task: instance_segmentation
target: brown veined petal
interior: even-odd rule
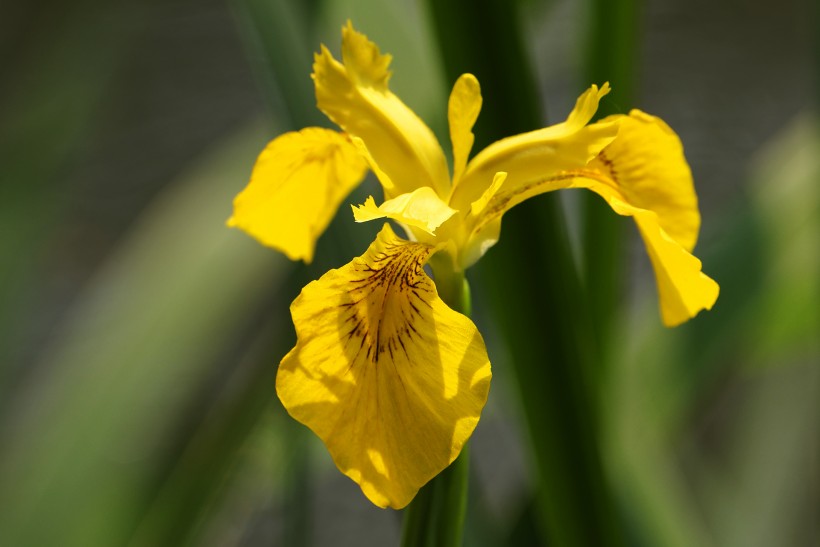
[[[605,198],[618,214],[634,216],[653,266],[658,288],[660,309],[664,324],[671,327],[687,321],[703,309],[711,309],[719,294],[719,284],[701,272],[701,261],[691,254],[697,240],[700,224],[700,216],[691,171],[685,158],[680,138],[662,119],[633,109],[628,116],[616,115],[603,120],[618,123],[618,137],[588,166],[598,174],[598,181],[590,183],[589,188]]]
[[[690,252],[695,248],[700,225],[700,216],[691,171],[685,158],[682,144],[676,133],[661,119],[633,108],[629,115],[613,115],[601,121],[618,123],[618,137],[602,152],[591,166],[603,172],[608,172],[611,178],[619,180],[618,189],[627,202],[637,207],[655,212],[664,231]]]
[[[410,192],[421,186],[430,186],[443,198],[449,193],[449,176],[443,151],[434,135],[424,122],[395,95],[388,88],[390,56],[381,54],[378,47],[364,35],[354,30],[350,22],[342,30],[342,56],[344,64],[337,62],[325,46],[315,57],[313,75],[318,106],[331,120],[352,135],[362,139],[375,160],[395,184],[395,188],[384,188],[387,198]]]
[[[316,242],[334,216],[341,202],[363,179],[367,170],[367,165],[347,136],[331,130],[320,128],[307,128],[300,131],[283,134],[270,142],[257,159],[248,186],[235,197],[233,214],[227,221],[227,225],[238,227],[266,245],[281,251],[292,260],[303,260],[308,264],[312,259]]]
[[[475,428],[488,394],[491,370],[483,340],[471,320],[449,308],[438,296],[433,282],[423,271],[424,264],[436,248],[399,239],[387,224],[364,255],[308,284],[290,307],[298,336],[296,347],[282,360],[277,377],[277,392],[286,409],[296,419],[309,427],[323,440],[339,469],[359,484],[366,496],[377,506],[401,508],[410,502],[418,490],[454,460]]]
[[[699,217],[690,171],[677,136],[662,120],[634,110],[629,116],[617,116],[600,123],[617,123],[621,129],[616,140],[585,168],[565,171],[540,182],[522,186],[510,191],[503,188],[490,199],[480,216],[473,221],[472,236],[464,255],[475,254],[474,248],[484,245],[484,239],[497,236],[499,218],[510,208],[535,195],[564,188],[587,188],[602,196],[617,214],[634,217],[645,244],[655,272],[663,321],[668,326],[675,326],[694,316],[703,309],[711,309],[719,293],[718,284],[701,271],[701,262],[689,252],[697,236]]]

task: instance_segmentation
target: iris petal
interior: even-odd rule
[[[349,22],[342,30],[342,55],[344,64],[337,62],[325,46],[315,57],[313,76],[318,106],[331,120],[352,135],[362,139],[375,160],[395,184],[395,188],[384,188],[388,198],[425,186],[433,187],[440,196],[447,196],[450,188],[446,162],[440,146],[434,135],[424,122],[388,89],[390,56],[381,54],[378,47],[365,36],[354,30]]]
[[[377,207],[371,195],[362,206],[353,206],[353,211],[356,222],[364,222],[381,218],[389,218],[408,226],[418,228],[430,234],[434,233],[436,229],[456,212],[440,199],[430,187],[422,187],[409,194],[403,194],[395,198],[386,201]]]
[[[662,218],[653,211],[636,207],[624,201],[623,197],[608,184],[586,178],[578,180],[578,187],[585,187],[601,195],[618,215],[632,216],[635,220],[651,261],[655,275],[659,298],[659,304],[662,320],[667,327],[674,327],[697,315],[703,309],[711,309],[719,296],[719,287],[717,283],[702,272],[702,262],[664,230]]]
[[[587,125],[597,109],[599,102],[610,90],[606,84],[600,88],[593,85],[577,99],[576,106],[564,122],[545,128],[503,139],[494,143],[482,151],[469,162],[461,180],[453,189],[450,205],[461,212],[460,227],[456,236],[460,243],[459,267],[467,269],[497,242],[501,227],[501,215],[508,207],[499,206],[500,198],[511,199],[515,196],[529,195],[532,188],[560,172],[584,167],[615,139],[618,129],[617,123],[611,121]],[[500,173],[506,173],[506,177],[498,178]]]
[[[662,319],[666,326],[674,327],[690,319],[704,309],[711,309],[719,294],[719,286],[715,281],[701,272],[701,261],[694,256],[672,238],[661,226],[657,216],[653,212],[637,211],[633,215],[645,244],[655,273],[659,296],[659,302]]]
[[[376,506],[400,508],[408,504],[419,489],[455,459],[476,426],[487,397],[492,373],[483,340],[471,320],[449,308],[438,296],[432,280],[423,272],[423,266],[436,247],[399,239],[386,224],[379,236],[363,256],[309,284],[290,307],[298,335],[297,345],[281,362],[277,378],[277,394],[292,417],[308,426],[322,439],[340,470],[359,484],[365,494]]]
[[[711,309],[719,294],[718,284],[701,271],[701,262],[690,253],[697,236],[700,219],[690,171],[677,136],[662,120],[634,110],[629,116],[615,116],[598,123],[615,124],[619,127],[618,137],[584,168],[560,172],[542,181],[510,189],[504,187],[493,196],[474,225],[469,249],[483,244],[485,233],[493,234],[502,215],[515,205],[538,194],[565,188],[586,188],[602,196],[617,214],[634,217],[649,254],[656,275],[662,319],[667,326],[675,326],[693,317],[703,309]]]
[[[517,187],[544,180],[558,171],[583,167],[614,139],[617,132],[616,123],[602,123],[586,126],[596,110],[600,99],[610,91],[606,84],[601,88],[593,86],[578,98],[575,108],[565,122],[541,129],[509,137],[496,142],[484,149],[470,161],[459,185],[454,188],[450,205],[459,210],[466,210],[472,202],[480,198],[492,181],[496,172],[507,172],[508,176],[504,184],[505,191],[514,191]]]
[[[463,74],[456,82],[452,90],[448,103],[448,120],[453,151],[453,186],[457,185],[466,167],[469,154],[474,142],[474,135],[472,129],[479,115],[482,103],[482,97],[478,80],[471,74]]]
[[[672,129],[661,119],[635,109],[628,115],[617,115],[606,118],[604,122],[612,121],[618,123],[618,137],[600,155],[592,167],[609,173],[610,177],[619,181],[618,187],[628,203],[638,207],[656,212],[660,223],[666,233],[689,251],[695,247],[700,225],[700,216],[691,172],[685,158],[681,141]]]
[[[331,130],[320,128],[308,128],[284,134],[271,141],[256,160],[248,186],[234,199],[234,212],[226,224],[240,228],[264,244],[281,251],[293,260],[303,260],[308,263],[312,260],[316,241],[332,219],[342,201],[363,179],[367,170],[367,165],[347,136]]]

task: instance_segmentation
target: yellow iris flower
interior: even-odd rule
[[[691,254],[698,234],[700,219],[692,179],[679,138],[662,120],[636,110],[589,124],[609,85],[587,89],[563,123],[497,141],[468,161],[474,138],[472,132],[482,101],[478,80],[468,73],[456,81],[447,106],[454,165],[451,177],[444,154],[432,131],[388,88],[390,58],[349,23],[342,30],[342,63],[323,46],[312,67],[318,106],[343,132],[313,127],[278,136],[260,154],[247,187],[235,198],[233,215],[228,222],[295,260],[311,261],[316,242],[344,198],[361,182],[369,168],[383,186],[385,200],[378,206],[372,196],[352,211],[357,222],[393,218],[404,230],[408,239],[399,238],[387,223],[366,253],[306,286],[290,308],[298,337],[296,346],[280,361],[276,391],[289,413],[321,437],[341,471],[359,484],[370,501],[381,507],[403,508],[421,487],[455,459],[474,430],[488,395],[491,371],[483,339],[471,320],[444,303],[423,268],[429,259],[437,278],[460,273],[474,263],[498,240],[502,215],[515,205],[538,194],[564,188],[587,188],[603,197],[617,214],[634,217],[654,267],[663,322],[673,327],[712,306],[718,296],[718,284],[701,272],[701,262]]]

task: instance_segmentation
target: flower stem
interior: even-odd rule
[[[460,454],[447,468],[423,487],[405,511],[402,538],[402,547],[454,547],[462,544],[464,522],[466,513],[469,472],[469,445],[465,445]],[[461,272],[444,275],[437,271],[436,281],[437,289],[442,300],[454,310],[469,316],[471,311],[471,302],[469,285]]]
[[[542,544],[620,547],[623,536],[613,496],[604,472],[598,417],[599,402],[595,372],[596,339],[592,331],[592,319],[584,304],[585,296],[573,263],[558,196],[547,195],[520,205],[504,221],[503,238],[475,269],[486,305],[506,339],[521,396],[537,471],[534,510]],[[442,49],[443,63],[450,82],[464,72],[472,72],[481,82],[485,106],[476,129],[477,150],[495,139],[542,127],[539,97],[523,43],[517,8],[522,3],[508,0],[453,0],[449,2],[426,1]]]
[[[469,447],[465,446],[458,458],[447,468],[422,488],[405,512],[402,540],[402,547],[452,547],[462,545],[463,525],[466,512],[469,469]]]
[[[602,117],[612,114],[626,114],[633,103],[637,52],[638,21],[641,10],[641,0],[589,0],[585,59],[582,86],[609,81],[613,90],[600,105],[597,116]],[[610,342],[610,332],[622,289],[626,223],[611,211],[608,205],[596,195],[590,192],[582,196],[583,226],[582,234],[583,262],[582,274],[597,338],[596,342],[600,349],[598,363],[599,372],[606,374],[607,349]]]

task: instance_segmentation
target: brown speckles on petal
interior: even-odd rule
[[[382,358],[389,355],[390,361],[395,359],[394,351],[404,346],[402,339],[417,332],[412,323],[423,319],[418,305],[431,296],[432,285],[423,272],[423,265],[434,249],[428,245],[418,243],[386,244],[383,250],[372,255],[370,261],[358,260],[353,263],[353,278],[349,280],[350,290],[343,302],[339,303],[344,324],[351,327],[342,333],[345,342],[358,340],[359,349],[357,355],[364,352],[368,362],[377,365]],[[361,362],[358,358],[353,362]]]

